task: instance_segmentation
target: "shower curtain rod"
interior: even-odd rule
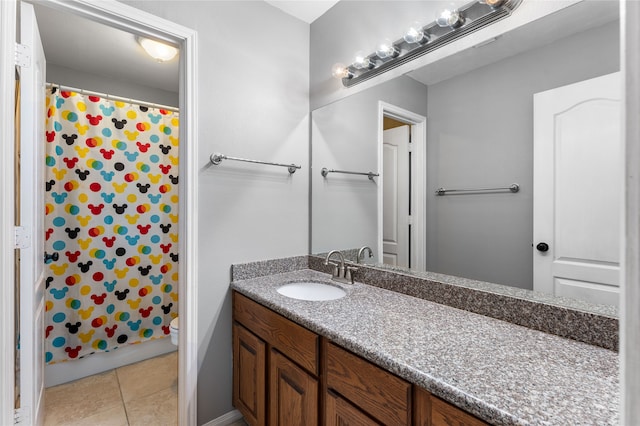
[[[47,88],[56,87],[60,89],[60,90],[71,91],[91,96],[97,96],[109,100],[126,102],[138,105],[161,109],[174,112],[179,112],[179,108],[154,103],[136,100],[129,98],[122,97],[83,89],[75,88],[68,86],[58,84],[54,83],[46,83]]]

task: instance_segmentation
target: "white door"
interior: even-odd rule
[[[410,126],[406,125],[383,131],[383,158],[383,263],[405,267],[409,267],[409,169],[409,148]]]
[[[23,424],[41,425],[43,421],[44,319],[44,295],[45,287],[43,270],[44,266],[44,145],[45,83],[45,58],[32,5],[21,2],[21,44],[26,47],[27,57],[25,65],[20,67],[21,122],[20,127],[20,177],[19,216],[20,224],[32,238],[29,247],[20,250],[19,335],[19,388]]]
[[[621,129],[621,81],[619,72],[539,93],[534,95],[534,290],[616,306],[619,298],[621,192],[623,167]]]

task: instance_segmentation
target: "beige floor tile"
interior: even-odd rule
[[[66,426],[127,426],[129,425],[123,403],[121,401],[120,405],[97,413],[82,419],[79,419],[75,421],[67,421],[63,424]]]
[[[177,399],[177,388],[168,388],[150,395],[125,402],[125,406],[130,426],[147,426],[151,425],[158,426],[172,426],[178,424],[177,419],[178,404]]]
[[[111,409],[122,406],[121,396],[115,371],[108,372],[84,378],[76,381],[45,389],[45,425],[55,425],[68,424]]]
[[[116,369],[116,371],[125,405],[129,401],[136,399],[143,398],[147,396],[172,387],[177,389],[178,360],[177,351],[169,354],[157,357]]]

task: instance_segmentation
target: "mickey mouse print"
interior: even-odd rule
[[[99,352],[110,351],[125,345],[169,336],[169,322],[178,315],[178,148],[179,114],[175,112],[106,99],[52,87],[47,94],[46,142],[45,248],[46,298],[45,335],[47,363],[68,361]]]

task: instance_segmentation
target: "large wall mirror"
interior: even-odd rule
[[[615,306],[618,302],[619,225],[622,173],[620,102],[622,83],[619,76],[619,13],[617,1],[583,1],[503,34],[494,39],[312,111],[311,253],[372,247],[375,255],[364,262],[415,271],[429,271]],[[364,174],[330,173],[323,177],[323,168]],[[437,195],[437,189],[483,191],[449,191]],[[381,174],[370,180],[368,171]]]

